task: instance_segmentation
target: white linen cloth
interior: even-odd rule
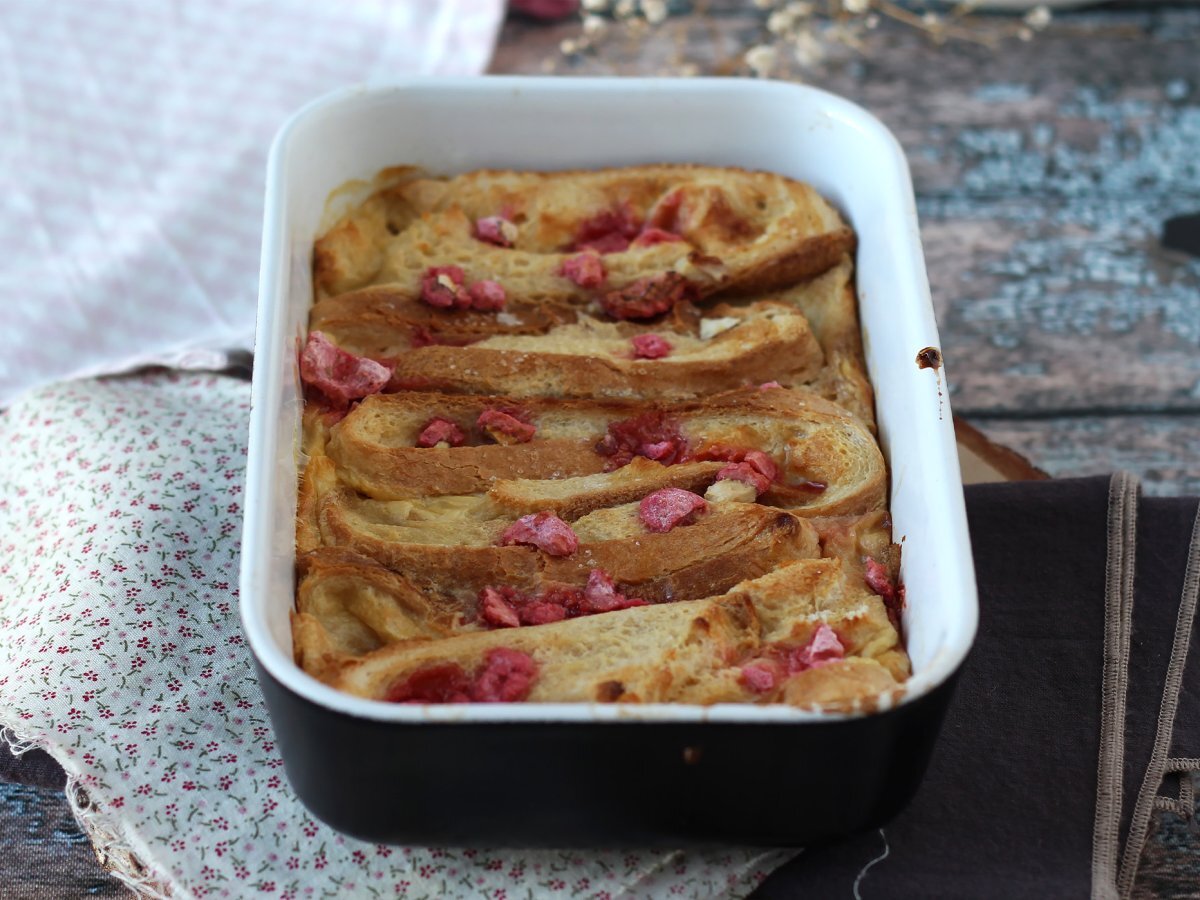
[[[0,244],[6,251],[0,286],[5,302],[5,349],[0,355],[0,409],[28,388],[58,380],[150,364],[212,366],[226,349],[252,347],[266,155],[274,133],[293,111],[316,96],[347,84],[398,76],[481,73],[489,61],[503,12],[503,0],[358,0],[352,3],[311,3],[300,0],[162,0],[0,0]]]

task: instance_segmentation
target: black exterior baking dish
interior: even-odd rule
[[[268,175],[241,575],[243,620],[292,787],[315,816],[344,832],[373,841],[404,844],[546,847],[711,844],[801,845],[878,825],[899,810],[919,786],[960,666],[975,635],[978,608],[952,424],[941,367],[921,364],[938,345],[907,166],[897,142],[879,122],[856,105],[816,89],[769,82],[738,80],[484,78],[406,82],[344,90],[307,105],[281,130],[272,151]],[[544,170],[652,163],[689,162],[770,170],[811,183],[838,207],[858,233],[857,284],[868,368],[875,386],[880,439],[890,470],[890,505],[907,594],[902,627],[914,671],[900,697],[851,713],[813,712],[779,705],[467,704],[443,706],[388,704],[341,694],[306,674],[293,662],[289,617],[294,595],[294,534],[301,398],[296,359],[312,298],[312,241],[357,195],[347,184],[402,162],[446,174],[487,167]]]

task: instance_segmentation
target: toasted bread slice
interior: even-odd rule
[[[500,479],[492,482],[492,488],[476,499],[488,501],[474,508],[517,517],[547,511],[569,521],[596,509],[635,501],[663,488],[679,488],[703,495],[725,462],[695,462],[666,466],[638,456],[628,464],[615,471],[555,479]],[[320,498],[338,485],[337,467],[328,457],[318,453],[310,459],[302,474],[298,512],[297,552],[305,553],[322,545],[317,515]]]
[[[659,379],[637,378],[638,384],[662,396],[697,396],[750,383],[776,381],[788,387],[805,385],[859,417],[874,430],[874,394],[867,376],[853,284],[853,263],[847,256],[825,274],[762,297],[698,309],[685,302],[653,324],[596,321],[589,312],[566,305],[514,299],[503,314],[433,309],[393,285],[372,287],[323,300],[315,306],[309,324],[349,352],[399,365],[398,383],[445,390],[542,394],[549,396],[620,396],[636,379],[628,366],[631,339],[638,334],[662,334],[673,346],[669,358],[642,363],[643,370],[659,374]],[[802,313],[816,346],[811,345],[797,322],[785,319],[768,336],[763,350],[780,347],[779,355],[749,350],[776,304],[785,304]],[[501,358],[505,348],[523,354],[520,364]],[[473,345],[465,355],[445,349]],[[781,351],[795,343],[796,359]],[[416,352],[433,345],[444,345],[430,353]],[[552,368],[558,362],[567,362],[566,372]],[[599,375],[598,389],[589,387]]]
[[[636,456],[629,464],[610,472],[552,480],[524,479],[497,480],[486,494],[497,506],[514,515],[550,511],[565,519],[574,519],[602,506],[611,506],[640,499],[655,491],[670,487],[679,488],[701,494],[711,485],[724,462],[690,462],[667,466]]]
[[[361,492],[377,499],[412,499],[428,496],[469,494],[487,491],[498,479],[555,479],[603,472],[607,460],[593,449],[609,422],[631,414],[633,405],[594,404],[518,403],[511,398],[459,396],[416,392],[369,396],[329,431],[325,451],[337,465],[342,480]],[[516,445],[489,443],[476,425],[481,413],[490,409],[516,409],[537,428],[533,441]],[[434,416],[454,422],[472,440],[465,446],[417,447],[422,430]]]
[[[414,509],[412,503],[386,504],[394,524],[365,523],[362,508],[347,513],[338,503],[342,498],[336,490],[322,500],[326,544],[299,556],[297,610],[309,618],[308,638],[316,639],[315,623],[320,625],[320,647],[340,655],[360,655],[387,644],[487,628],[478,606],[483,588],[510,588],[532,596],[556,589],[582,590],[596,568],[613,578],[617,591],[653,603],[683,601],[718,593],[741,580],[766,573],[795,559],[813,558],[819,550],[816,532],[806,520],[752,504],[717,504],[694,525],[679,526],[666,534],[648,533],[638,520],[635,503],[598,509],[573,521],[582,546],[569,558],[548,558],[530,546],[498,547],[481,542],[507,524],[478,516],[486,501],[455,516],[445,509]],[[297,638],[297,651],[315,652]],[[382,505],[366,501],[372,513]]]
[[[375,195],[332,228],[315,246],[314,273],[318,299],[373,284],[392,283],[414,292],[424,272],[432,266],[459,265],[471,280],[495,279],[512,293],[542,301],[587,302],[592,295],[558,273],[585,223],[606,215],[618,216],[631,232],[649,226],[681,238],[652,244],[604,254],[609,286],[620,288],[652,272],[677,271],[689,278],[704,296],[724,289],[758,293],[824,272],[854,247],[854,235],[831,206],[810,187],[778,175],[734,169],[671,165],[548,173],[481,171],[451,179],[409,178]],[[474,238],[474,223],[481,218],[502,215],[516,227],[510,248],[494,246]]]
[[[573,305],[535,300],[509,294],[502,312],[483,312],[471,309],[439,309],[422,302],[418,295],[395,284],[377,285],[330,297],[315,304],[310,314],[309,329],[325,333],[335,344],[356,355],[389,361],[427,345],[465,346],[489,337],[516,335],[545,335],[558,326],[573,325],[584,319],[604,317],[598,305]],[[627,341],[638,333],[657,333],[698,336],[701,311],[690,302],[680,302],[650,326],[630,321],[609,322],[614,333]]]
[[[369,287],[327,298],[314,305],[309,318],[310,329],[324,333],[339,346],[354,354],[381,360],[398,358],[414,349],[433,344],[464,346],[489,336],[514,334],[525,335],[544,334],[556,325],[576,323],[583,311],[581,307],[533,301],[510,296],[502,312],[483,312],[470,309],[439,309],[421,302],[416,293],[403,290],[397,285],[388,284]]]
[[[376,499],[413,499],[426,496],[484,493],[501,480],[538,480],[600,474],[610,461],[595,449],[610,425],[658,408],[654,404],[603,400],[556,401],[406,392],[368,397],[331,430],[326,451],[347,484]],[[782,473],[762,499],[766,503],[810,515],[836,515],[860,513],[883,507],[887,476],[882,455],[865,425],[852,415],[805,389],[738,390],[669,405],[669,417],[695,457],[718,445],[761,450],[773,458]],[[477,443],[473,446],[420,448],[415,446],[422,429],[434,415],[454,421],[465,433],[483,441],[474,423],[483,410],[519,406],[536,431],[530,443],[507,445]]]
[[[692,398],[771,380],[798,385],[817,377],[824,363],[823,353],[802,314],[791,304],[765,300],[737,307],[720,305],[702,315],[697,309],[681,310],[652,325],[607,321],[582,313],[525,303],[498,315],[465,310],[437,311],[391,289],[372,288],[325,300],[314,309],[310,325],[348,352],[384,362],[395,370],[390,388],[538,397]],[[651,334],[665,342],[666,356],[650,359],[638,358],[634,339]]]
[[[867,376],[856,300],[853,284],[853,261],[847,257],[827,273],[774,295],[775,301],[792,304],[802,312],[823,352],[825,364],[821,372],[808,383],[813,390],[858,416],[873,430],[875,426],[873,389]],[[790,384],[786,379],[780,378],[781,383]]]
[[[392,686],[428,665],[452,663],[471,670],[493,649],[508,648],[531,655],[538,671],[527,700],[534,702],[782,702],[822,708],[856,708],[866,699],[894,689],[907,673],[896,635],[875,597],[842,597],[839,561],[811,560],[790,563],[767,575],[743,582],[722,596],[624,610],[540,626],[473,633],[436,641],[413,641],[388,646],[360,655],[339,653],[320,620],[303,612],[296,618],[297,645],[306,668],[338,688],[367,698],[386,699]],[[802,646],[824,623],[838,634],[847,658],[785,677],[768,691],[750,689],[740,669],[770,652],[773,647]]]
[[[585,318],[574,324],[556,326],[543,335],[508,335],[489,337],[465,347],[431,346],[414,349],[394,360],[393,387],[475,394],[506,394],[514,398],[638,398],[649,401],[694,398],[772,380],[801,384],[817,376],[823,364],[823,355],[803,316],[787,305],[762,302],[749,307],[722,309],[723,316],[701,322],[716,322],[724,329],[708,338],[642,328],[642,334],[658,334],[670,347],[669,355],[655,359],[637,359],[630,339],[616,323]]]
[[[547,581],[583,588],[592,569],[604,570],[624,594],[654,603],[716,594],[745,578],[765,573],[784,560],[816,556],[819,545],[815,530],[806,520],[786,512],[752,503],[715,503],[693,524],[676,527],[665,533],[650,533],[637,517],[637,503],[600,508],[571,522],[580,546],[571,556],[552,557],[528,545],[496,545],[514,517],[495,517],[486,497],[435,498],[427,501],[372,501],[344,488],[334,488],[317,501],[317,521],[324,546],[345,548],[447,593],[460,589],[474,595],[487,586],[508,586],[523,591],[536,591]]]
[[[453,633],[458,622],[461,605],[452,596],[429,591],[367,557],[339,548],[324,547],[298,556],[297,562],[298,586],[297,609],[322,621],[333,641],[347,653],[366,653],[386,643],[443,636]]]

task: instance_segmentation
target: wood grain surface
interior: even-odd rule
[[[873,111],[894,131],[909,156],[954,409],[991,437],[1016,448],[1053,475],[1091,474],[1122,466],[1143,476],[1149,493],[1197,492],[1200,482],[1200,259],[1163,249],[1158,242],[1165,219],[1200,209],[1200,10],[1194,6],[1143,4],[1061,13],[1030,42],[1009,38],[993,48],[962,41],[936,46],[919,30],[884,19],[856,51],[832,44],[820,70],[804,69],[783,50],[777,73],[840,93]],[[507,25],[492,67],[497,72],[613,75],[678,73],[689,65],[702,74],[744,74],[743,50],[771,37],[751,4],[709,2],[701,13],[675,16],[632,37],[623,29],[587,53],[564,57],[558,43],[579,33],[575,24],[547,26],[514,20]],[[997,37],[1013,27],[1008,17],[977,17],[971,26],[983,37]]]
[[[936,45],[916,30],[884,19],[854,50],[831,44],[821,69],[805,69],[783,51],[779,74],[835,91],[869,108],[896,132],[910,159],[954,411],[1053,476],[1085,475],[1125,468],[1140,474],[1150,493],[1200,492],[1200,259],[1166,251],[1158,243],[1164,219],[1200,209],[1200,7],[1146,3],[1061,13],[1029,43],[1009,38],[994,49],[963,41]],[[686,66],[701,74],[747,74],[741,54],[768,37],[763,15],[747,3],[711,0],[636,35],[622,29],[589,53],[564,57],[558,44],[579,35],[578,23],[549,24],[514,18],[504,28],[491,71],[536,74],[676,74]],[[128,891],[102,871],[57,787],[0,784],[0,898],[124,896]],[[1200,856],[1194,815],[1189,821],[1165,812],[1157,816],[1138,882],[1136,896],[1200,896]],[[985,38],[1013,30],[1013,18],[982,16],[974,25]]]

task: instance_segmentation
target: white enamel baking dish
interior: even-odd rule
[[[838,207],[858,233],[857,280],[869,373],[876,389],[880,439],[890,467],[894,538],[902,544],[902,578],[907,590],[904,633],[914,672],[894,713],[952,681],[972,642],[977,622],[976,589],[944,370],[917,366],[919,350],[940,346],[927,281],[909,172],[900,146],[880,121],[847,100],[812,88],[773,82],[726,79],[579,79],[490,77],[477,79],[415,80],[349,88],[320,98],[301,109],[282,127],[270,154],[263,240],[241,574],[242,623],[267,685],[277,732],[287,704],[363,722],[406,724],[654,722],[731,724],[804,723],[825,726],[845,717],[774,706],[528,704],[425,707],[387,704],[342,695],[305,674],[293,663],[288,614],[293,605],[294,522],[301,404],[296,359],[311,301],[311,250],[314,237],[331,221],[327,203],[333,190],[397,164],[414,164],[443,175],[484,167],[547,170],[664,162],[689,162],[769,170],[811,183]],[[351,190],[341,192],[335,213],[361,197]],[[302,781],[280,740],[294,785]]]

